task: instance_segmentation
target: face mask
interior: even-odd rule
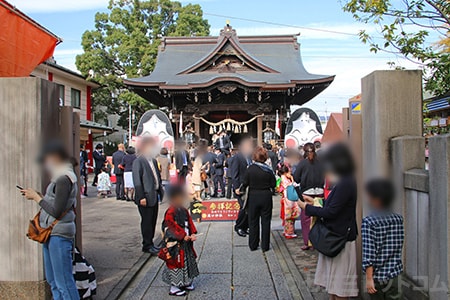
[[[44,167],[45,171],[46,171],[51,174],[55,169],[55,165],[52,163],[51,163],[48,162],[44,164]]]

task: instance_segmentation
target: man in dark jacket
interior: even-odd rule
[[[216,156],[214,152],[213,146],[209,146],[208,148],[208,152],[204,155],[203,160],[203,164],[209,163],[209,168],[207,172],[208,178],[206,182],[205,180],[205,198],[206,200],[210,199],[211,193],[214,193],[214,191],[211,191],[214,187],[215,165],[216,161]]]
[[[267,150],[269,158],[273,172],[276,173],[277,166],[278,162],[278,157],[276,153],[272,151],[272,145],[268,143],[265,143],[264,146],[265,149]]]
[[[222,129],[219,134],[219,136],[214,143],[214,147],[221,150],[223,153],[228,154],[230,150],[231,144],[230,138],[229,137],[224,129]]]
[[[232,149],[230,154],[226,160],[225,165],[227,168],[226,178],[227,178],[226,197],[227,199],[231,199],[232,195],[233,194],[234,194],[233,188],[232,175],[233,163],[235,156],[236,152],[235,149]]]
[[[184,184],[185,182],[186,176],[188,173],[189,167],[191,164],[191,160],[189,154],[189,153],[186,149],[186,142],[182,140],[181,140],[177,142],[175,154],[175,161],[176,169],[178,173],[178,176],[180,184]]]
[[[118,146],[118,150],[112,154],[112,162],[114,166],[114,173],[116,176],[116,199],[119,200],[126,200],[125,196],[124,195],[124,173],[123,168],[121,164],[124,156],[125,156],[125,148],[124,144],[119,144]]]
[[[81,143],[80,148],[80,179],[82,180],[81,184],[82,186],[83,194],[86,198],[88,196],[87,192],[88,186],[88,166],[89,160],[87,151],[85,149],[85,145]]]
[[[233,161],[231,168],[232,183],[237,195],[240,192],[237,192],[244,181],[244,177],[247,171],[247,167],[252,163],[251,156],[253,149],[253,141],[251,137],[246,137],[241,140],[240,147],[240,152],[234,156]],[[246,236],[248,232],[248,216],[245,210],[244,202],[240,194],[237,198],[241,208],[237,219],[235,225],[235,230],[238,235],[242,237]]]
[[[219,197],[223,197],[225,192],[224,177],[224,170],[225,156],[220,149],[215,149],[215,153],[216,157],[215,161],[213,164],[215,170],[214,183],[214,195],[212,196]],[[219,186],[221,191],[219,195]]]
[[[94,165],[94,172],[95,176],[92,185],[95,186],[97,185],[98,175],[99,174],[101,173],[102,168],[103,168],[106,161],[106,159],[103,153],[103,145],[101,144],[97,144],[93,153]]]
[[[143,137],[141,144],[142,155],[135,160],[133,164],[133,181],[135,189],[135,202],[138,207],[139,212],[141,216],[141,231],[143,239],[143,244],[142,251],[156,255],[158,254],[159,250],[154,244],[153,242],[158,214],[158,207],[159,199],[163,199],[164,193],[157,162],[155,158],[158,152],[156,142],[152,137]]]

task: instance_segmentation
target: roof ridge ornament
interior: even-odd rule
[[[232,36],[236,36],[236,30],[228,23],[230,23],[228,19],[226,22],[226,24],[222,30],[220,32],[220,36],[230,37]]]

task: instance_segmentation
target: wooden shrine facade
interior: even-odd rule
[[[274,128],[277,113],[281,121],[287,120],[290,104],[303,105],[328,87],[334,79],[334,76],[309,74],[305,69],[302,63],[297,35],[269,36],[247,36],[239,37],[231,26],[226,25],[218,37],[167,37],[162,40],[155,69],[149,76],[124,80],[129,89],[137,93],[152,103],[171,112],[172,117],[182,113],[184,124],[192,123],[197,135],[208,138],[213,131],[219,128],[218,124],[225,119],[230,120],[227,130],[234,134],[246,131],[262,141],[264,127],[267,122]],[[173,122],[178,120],[175,116]]]

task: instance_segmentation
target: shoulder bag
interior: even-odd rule
[[[350,231],[350,226],[348,229],[346,234],[344,235],[337,234],[326,227],[322,219],[323,218],[318,218],[314,225],[311,229],[309,234],[309,238],[314,248],[324,255],[332,258],[337,256],[345,247],[345,245],[348,240],[348,236]]]
[[[296,187],[292,184],[290,185],[288,185],[286,189],[287,199],[295,202],[299,200],[299,198],[298,194],[296,190]]]
[[[41,243],[46,243],[49,239],[52,231],[54,227],[73,207],[71,207],[71,208],[65,211],[59,218],[54,220],[47,228],[42,228],[40,225],[39,217],[40,219],[41,210],[37,213],[35,217],[31,220],[30,221],[28,229],[27,237],[32,240]]]

